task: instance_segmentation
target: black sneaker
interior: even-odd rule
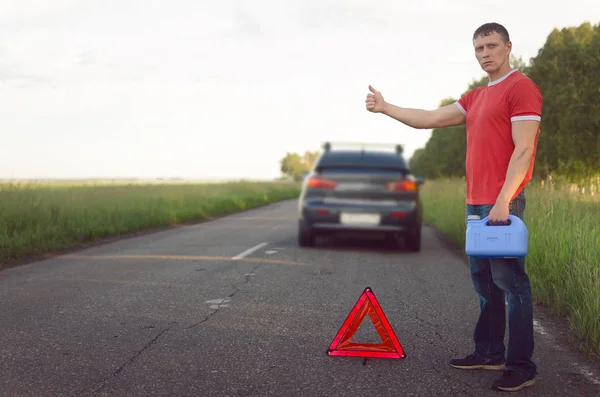
[[[518,372],[508,370],[503,373],[502,377],[498,379],[493,383],[492,388],[503,391],[512,392],[518,391],[526,387],[534,385],[535,381],[533,377],[527,377]]]
[[[473,354],[464,357],[466,358],[455,359],[451,361],[451,365],[455,368],[462,369],[475,369],[494,370],[501,371],[505,370],[504,360],[501,359],[496,361],[485,360]]]

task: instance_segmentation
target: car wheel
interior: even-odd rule
[[[408,250],[413,252],[417,252],[421,250],[421,227],[412,230],[408,233],[405,236],[405,243]]]
[[[299,226],[298,233],[298,242],[299,246],[304,247],[310,247],[315,245],[316,241],[316,237],[314,233],[300,224]]]

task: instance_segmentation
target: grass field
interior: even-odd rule
[[[129,232],[193,221],[247,209],[285,199],[297,197],[300,188],[297,184],[286,182],[257,182],[193,183],[180,182],[150,183],[101,182],[93,183],[60,182],[56,183],[0,183],[0,264],[27,256],[68,248],[80,243]]]
[[[534,296],[537,302],[546,305],[554,312],[567,317],[574,331],[582,342],[582,347],[596,354],[600,352],[600,197],[544,188],[539,184],[531,183],[526,189],[526,201],[525,220],[529,233],[529,252],[526,264],[526,268],[531,279]],[[465,220],[465,186],[462,180],[436,180],[427,182],[423,187],[424,215],[427,221],[464,247],[466,227]]]

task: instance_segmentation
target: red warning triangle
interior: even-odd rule
[[[362,357],[368,358],[389,358],[400,359],[406,356],[404,351],[370,287],[367,287],[361,295],[333,340],[327,352],[328,356]],[[378,344],[350,342],[366,315],[370,318],[382,342]]]

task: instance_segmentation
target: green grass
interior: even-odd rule
[[[573,330],[582,342],[582,346],[596,354],[600,352],[600,197],[544,188],[532,182],[526,189],[526,201],[525,219],[529,233],[529,252],[526,264],[526,268],[531,280],[533,292],[536,301],[549,307],[553,312],[567,317]],[[426,220],[463,247],[465,239],[465,186],[463,180],[429,180],[423,187],[424,215]]]
[[[196,221],[248,209],[280,200],[297,197],[300,186],[293,183],[281,182],[175,183],[114,183],[106,182],[97,184],[75,183],[0,183],[0,263],[25,257],[30,255],[41,254],[72,247],[79,243],[155,227],[167,226],[190,221]]]

